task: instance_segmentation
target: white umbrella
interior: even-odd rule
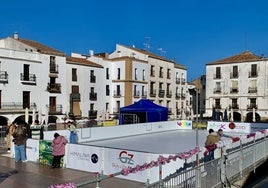
[[[49,113],[49,108],[47,106],[45,114],[45,119],[44,120],[46,125],[48,125]]]
[[[233,118],[233,109],[231,108],[230,116],[230,120],[231,122],[234,121]]]
[[[110,118],[109,119],[110,113],[109,115],[109,110],[107,110],[105,114],[105,120],[109,120]]]
[[[39,124],[42,124],[42,118],[43,120],[42,116],[42,112],[40,108],[38,111],[38,118]]]
[[[35,123],[36,117],[36,110],[37,109],[33,108],[32,115],[32,125],[36,124]]]
[[[253,108],[253,116],[252,121],[255,122],[256,120],[255,112],[255,108]]]
[[[25,121],[28,125],[29,115],[29,111],[27,107],[25,110]]]

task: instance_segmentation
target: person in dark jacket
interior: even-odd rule
[[[67,140],[64,136],[62,136],[57,133],[55,133],[54,136],[54,138],[51,145],[52,147],[52,153],[53,157],[52,164],[52,168],[60,168],[60,165],[62,157],[65,155],[65,145],[66,145],[68,141]]]
[[[26,150],[25,145],[26,147],[26,141],[27,137],[26,132],[22,125],[16,125],[16,128],[12,136],[14,137],[13,142],[14,142],[15,152],[15,162],[20,162],[18,161],[27,162],[26,154]]]

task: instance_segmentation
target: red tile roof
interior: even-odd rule
[[[240,63],[252,61],[259,61],[265,59],[261,56],[258,56],[249,51],[245,51],[245,52],[230,57],[220,60],[210,63],[206,64],[208,65],[223,64],[236,63]]]
[[[38,52],[44,54],[48,54],[60,56],[66,56],[65,53],[59,51],[50,47],[44,45],[35,41],[24,39],[18,38],[20,39],[16,39],[19,41],[27,45],[37,49]]]
[[[86,59],[73,57],[66,57],[66,63],[73,64],[88,66],[100,68],[102,68],[104,67],[98,64],[93,62]]]

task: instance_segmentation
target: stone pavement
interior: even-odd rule
[[[0,155],[0,187],[3,188],[48,188],[50,185],[60,183],[73,182],[76,184],[83,182],[94,179],[94,175],[91,173],[75,170],[65,168],[53,169],[48,166],[32,162],[27,162],[23,163],[21,162],[17,163],[11,158],[4,155]],[[102,181],[99,185],[100,188],[141,188],[145,185],[143,183],[126,180],[113,177]],[[96,188],[96,183],[82,186],[78,188]]]

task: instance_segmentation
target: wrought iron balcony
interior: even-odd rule
[[[257,93],[257,87],[249,87],[248,89],[248,93]]]
[[[0,71],[0,83],[8,83],[8,76],[7,71]]]
[[[58,65],[50,65],[49,69],[50,73],[58,74]]]
[[[49,110],[49,114],[56,114],[54,115],[58,114],[62,114],[62,105],[61,104],[57,105],[49,105],[51,106],[47,105],[46,106]]]
[[[97,93],[90,93],[89,95],[89,99],[92,101],[96,101],[97,99]]]
[[[47,91],[51,93],[61,93],[61,84],[57,83],[48,83],[47,87]]]
[[[97,119],[97,110],[90,110],[89,109],[88,114],[89,119]]]
[[[75,101],[79,102],[80,100],[80,93],[72,93],[71,92],[70,97],[73,101]]]
[[[21,75],[20,79],[23,84],[31,84],[36,85],[36,78],[35,74],[25,74],[21,73],[20,75]]]

